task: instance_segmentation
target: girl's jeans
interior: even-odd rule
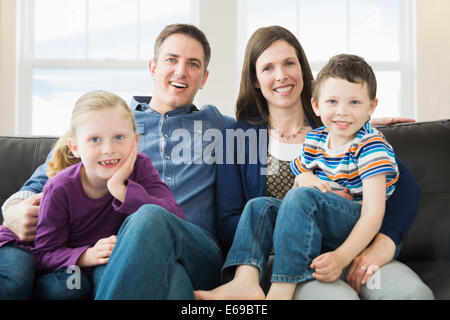
[[[313,270],[309,267],[313,259],[317,257],[322,252],[336,249],[343,243],[360,217],[361,206],[358,202],[350,201],[331,192],[324,193],[314,188],[299,187],[290,190],[282,201],[268,197],[261,197],[250,200],[246,205],[238,225],[233,243],[223,268],[227,277],[228,267],[240,265],[251,265],[259,268],[261,276],[265,274],[269,255],[273,246],[275,253],[271,282],[299,283],[312,279]]]
[[[13,300],[17,299],[24,300],[32,298],[33,288],[33,284],[36,272],[36,264],[31,254],[27,250],[8,245],[0,248],[0,300],[9,299]]]

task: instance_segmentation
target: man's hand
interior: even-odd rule
[[[113,235],[111,237],[105,238],[100,239],[94,246],[88,249],[78,258],[77,265],[81,267],[89,267],[103,264],[107,263],[116,243],[117,236]]]
[[[8,205],[4,213],[4,220],[3,225],[15,234],[21,241],[28,242],[34,241],[36,233],[36,227],[38,220],[39,205],[42,197],[42,192],[24,200],[16,200]]]
[[[107,185],[108,189],[113,196],[120,201],[123,202],[125,198],[126,191],[126,187],[125,182],[131,174],[134,168],[135,163],[137,156],[137,141],[134,141],[130,152],[126,159],[122,163],[121,165],[109,180],[108,179]]]
[[[374,272],[392,260],[394,256],[396,248],[395,243],[387,236],[379,232],[370,246],[365,249],[354,259],[350,265],[346,278],[347,283],[352,286],[355,291],[359,294],[360,293],[361,285],[367,283],[368,279],[372,276]]]
[[[375,118],[370,121],[370,124],[373,126],[379,126],[392,125],[402,123],[411,123],[416,122],[416,120],[411,118],[401,117],[383,117],[381,118]]]

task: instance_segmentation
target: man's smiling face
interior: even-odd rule
[[[156,61],[151,61],[150,66],[151,72],[155,83],[155,87],[150,105],[155,110],[163,114],[167,112],[193,103],[194,98],[198,90],[203,88],[208,76],[208,72],[204,68],[204,51],[200,42],[184,34],[177,33],[168,37],[163,43],[161,47]]]

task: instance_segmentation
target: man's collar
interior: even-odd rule
[[[135,96],[131,99],[130,108],[133,110],[140,111],[144,111],[161,114],[160,113],[152,109],[149,105],[150,102],[152,97],[150,96]],[[198,111],[198,110],[194,104],[190,104],[188,105],[187,105],[165,113],[165,115],[172,115],[184,113],[189,113],[193,111]]]

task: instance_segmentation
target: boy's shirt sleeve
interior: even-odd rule
[[[380,132],[376,132],[363,138],[355,151],[355,156],[357,163],[359,177],[363,180],[378,174],[385,173],[386,175],[386,194],[388,198],[395,190],[395,184],[398,180],[399,176],[399,172],[395,157],[394,151],[392,147]]]
[[[313,155],[317,153],[317,144],[320,139],[320,135],[318,136],[316,132],[320,128],[310,132],[306,134],[304,143],[303,143],[301,155],[292,161],[290,165],[292,172],[297,176],[302,173],[309,172],[313,173],[315,164],[313,163],[314,158]]]

